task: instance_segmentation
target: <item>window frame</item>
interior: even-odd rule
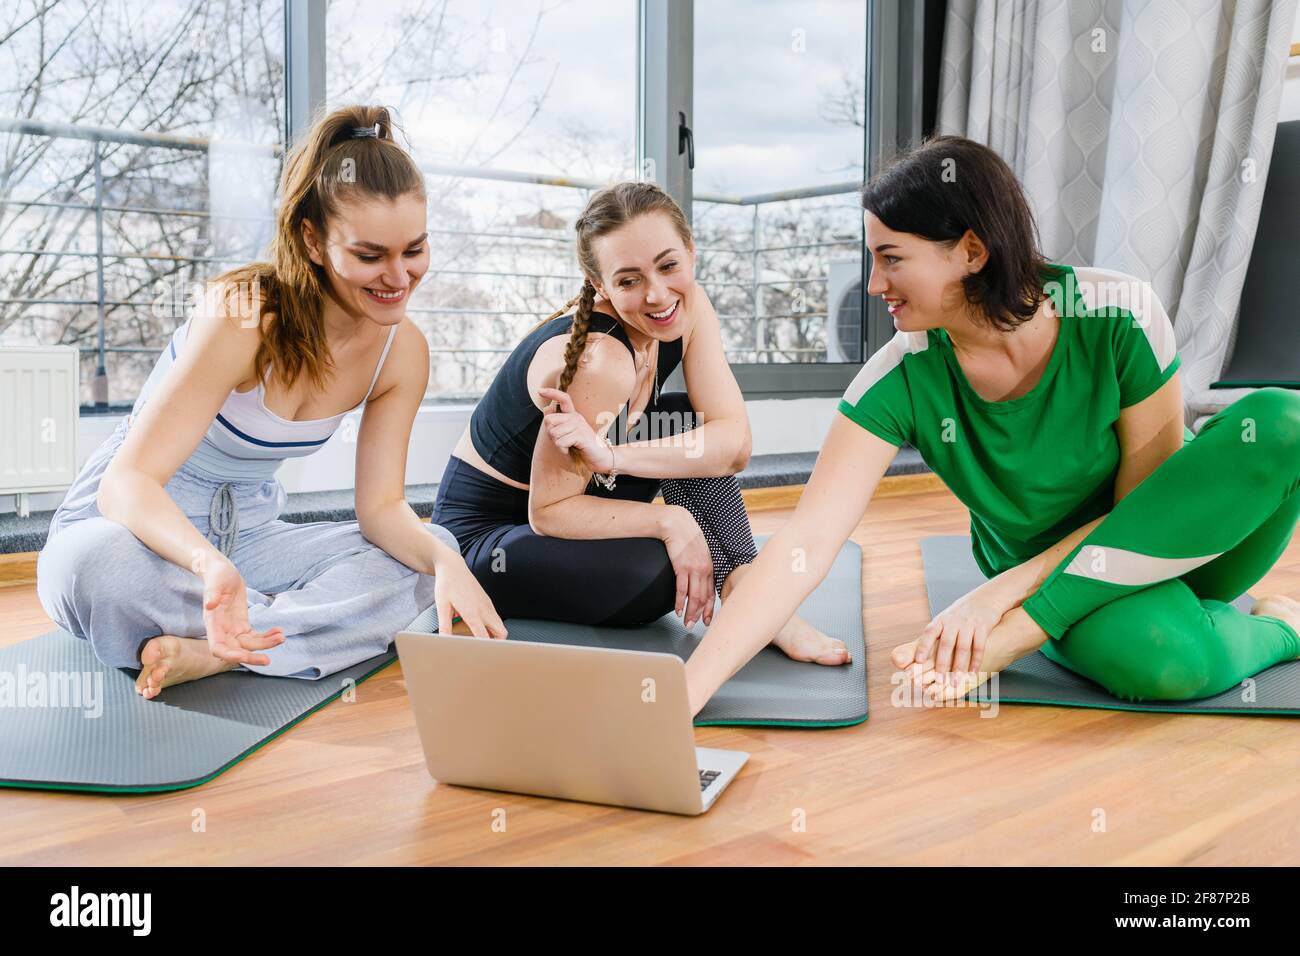
[[[673,195],[690,220],[695,192],[685,148],[679,149],[681,116],[689,129],[693,126],[694,0],[637,0],[635,155],[638,169]],[[902,147],[921,138],[925,75],[925,20],[927,8],[943,7],[942,0],[916,4],[899,0],[866,0],[866,128],[864,132],[864,161],[869,178]],[[326,6],[317,0],[284,0],[285,36],[286,144],[290,144],[325,102]],[[860,368],[862,362],[819,362],[811,363],[732,363],[731,367],[746,398],[792,398],[840,395]],[[892,336],[892,322],[880,302],[869,297],[862,312],[863,361]],[[862,250],[862,285],[865,290],[869,269],[865,246]]]
[[[636,151],[638,168],[650,174],[677,200],[690,220],[695,194],[685,149],[678,149],[680,117],[686,116],[686,127],[693,127],[694,0],[638,0],[637,140]],[[866,0],[866,128],[864,132],[864,165],[870,177],[905,144],[920,139],[922,128],[926,4],[914,4],[896,0]],[[817,362],[813,363],[732,363],[731,367],[746,399],[839,396],[860,369],[862,362]],[[867,299],[861,330],[864,361],[892,335],[892,322],[878,301]],[[862,250],[862,287],[866,286],[868,269],[864,246]]]
[[[326,3],[316,0],[284,0],[284,34],[285,50],[284,63],[286,127],[283,140],[287,148],[296,138],[298,133],[309,127],[313,117],[326,101]]]

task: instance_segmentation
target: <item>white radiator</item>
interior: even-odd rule
[[[30,514],[27,494],[64,490],[70,486],[77,472],[77,439],[79,404],[79,375],[78,352],[74,346],[55,347],[0,347],[0,495],[13,494],[17,496],[17,511],[22,517]]]

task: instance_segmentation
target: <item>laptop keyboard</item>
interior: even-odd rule
[[[711,783],[721,775],[721,771],[704,770],[700,768],[699,773],[701,791],[706,790]]]

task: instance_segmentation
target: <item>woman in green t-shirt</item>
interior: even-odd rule
[[[1150,285],[1124,273],[1049,263],[1040,254],[1030,208],[1010,167],[990,149],[967,139],[944,136],[927,141],[867,184],[862,191],[866,240],[873,263],[867,293],[884,297],[898,332],[867,362],[844,394],[805,493],[792,517],[763,549],[734,600],[722,609],[686,667],[693,713],[786,620],[823,578],[901,444],[910,443],[970,511],[973,555],[988,580],[937,615],[916,639],[896,647],[891,655],[930,699],[956,699],[1025,654],[1041,649],[1050,659],[1129,699],[1187,699],[1217,694],[1271,665],[1300,656],[1300,603],[1282,595],[1261,598],[1250,615],[1227,604],[1265,575],[1289,543],[1300,512],[1300,394],[1277,388],[1259,389],[1213,416],[1194,438],[1185,426],[1173,329]],[[796,549],[807,557],[801,574],[782,556]]]

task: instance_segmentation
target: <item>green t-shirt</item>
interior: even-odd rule
[[[1180,363],[1171,322],[1148,283],[1117,271],[1052,264],[1043,285],[1061,319],[1058,338],[1041,379],[1025,396],[995,403],[978,396],[962,372],[947,333],[941,329],[898,333],[863,366],[837,406],[841,413],[893,445],[911,444],[970,512],[973,554],[982,572],[989,578],[1036,556],[1079,527],[1110,510],[1121,453],[1115,426],[1121,410],[1150,396],[1175,373]]]

